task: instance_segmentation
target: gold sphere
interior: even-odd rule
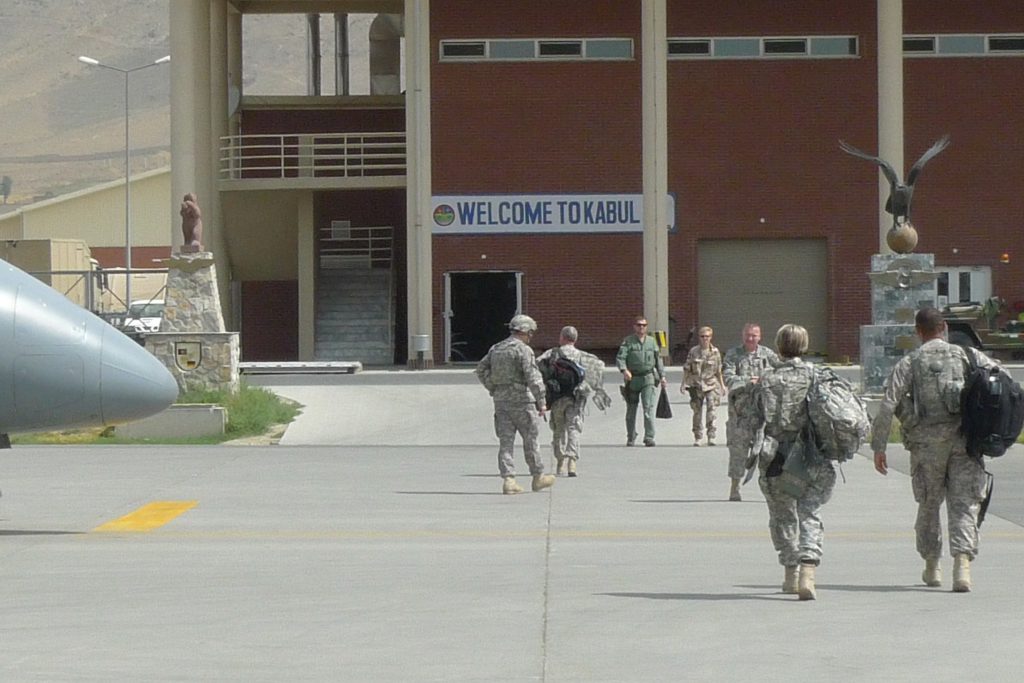
[[[886,242],[890,249],[899,254],[910,254],[916,246],[918,241],[917,230],[908,222],[893,227],[886,235]]]

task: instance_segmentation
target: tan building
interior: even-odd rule
[[[75,301],[97,312],[116,312],[124,310],[126,247],[124,180],[114,181],[28,205],[0,217],[0,245],[7,245],[2,257],[24,270],[35,273],[57,270],[89,270],[91,261],[106,274],[94,284],[97,295],[92,299],[70,297]],[[171,230],[176,229],[176,208],[170,201],[170,168],[165,168],[134,175],[131,180],[132,299],[158,298],[166,280],[163,261],[170,255]],[[84,259],[59,256],[69,252],[68,242],[78,245],[75,249],[86,254]],[[26,247],[30,244],[35,255],[26,256]],[[43,253],[56,255],[43,257]]]

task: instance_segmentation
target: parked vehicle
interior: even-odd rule
[[[130,305],[121,330],[130,335],[152,332],[158,332],[163,318],[165,302],[161,300],[141,300],[133,301]]]
[[[947,324],[949,342],[978,349],[995,358],[1002,360],[1024,360],[1024,320],[1011,320],[1002,328],[997,328],[995,324],[996,316],[992,308],[976,302],[948,305],[941,310]]]

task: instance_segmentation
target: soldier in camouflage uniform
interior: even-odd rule
[[[564,396],[557,399],[549,406],[550,424],[553,434],[552,446],[556,460],[556,473],[576,477],[580,448],[580,436],[583,427],[584,411],[588,398],[593,397],[595,404],[603,411],[611,403],[603,387],[604,363],[594,355],[576,348],[579,333],[574,326],[564,326],[560,332],[559,346],[545,351],[538,360],[554,360],[563,356],[584,368],[584,381],[577,387],[573,396]]]
[[[832,461],[819,456],[806,458],[799,494],[794,497],[792,489],[786,487],[781,470],[787,458],[804,458],[806,440],[801,435],[809,420],[806,398],[815,371],[814,366],[800,358],[807,350],[809,341],[806,329],[798,325],[788,324],[781,327],[776,336],[776,346],[782,360],[762,374],[754,392],[754,409],[765,434],[758,457],[759,484],[768,504],[770,536],[785,572],[782,590],[786,593],[797,593],[802,601],[816,599],[815,572],[822,555],[823,527],[820,516],[821,509],[830,498],[836,481],[835,467]]]
[[[745,471],[746,462],[751,448],[761,440],[753,410],[753,391],[761,375],[777,362],[777,355],[770,348],[760,345],[761,329],[758,323],[747,323],[743,329],[743,344],[728,350],[723,361],[723,376],[728,397],[728,421],[726,427],[729,456],[728,475],[731,481],[729,501],[741,501],[739,485]]]
[[[636,438],[636,414],[639,402],[643,404],[644,437],[643,442],[646,447],[655,447],[655,428],[654,416],[657,397],[657,387],[666,385],[663,363],[656,342],[646,334],[648,325],[646,317],[640,316],[634,320],[634,333],[623,340],[616,357],[616,364],[623,377],[622,395],[626,402],[626,414],[627,446],[633,446]]]
[[[722,374],[722,356],[718,348],[712,345],[713,329],[704,325],[698,330],[699,344],[690,350],[685,362],[683,380],[681,391],[689,393],[693,417],[692,428],[694,436],[694,446],[699,446],[706,426],[707,432],[707,446],[714,446],[716,434],[716,410],[720,401],[720,397],[724,392],[724,380]]]
[[[516,483],[513,456],[514,439],[517,432],[522,436],[525,459],[533,476],[532,489],[537,492],[554,484],[554,476],[544,474],[539,451],[537,417],[545,413],[545,388],[534,354],[528,343],[537,328],[535,321],[527,315],[515,315],[509,323],[511,333],[508,338],[492,346],[476,368],[476,375],[493,398],[495,432],[499,440],[498,461],[499,472],[503,479],[503,494],[523,493],[523,489]]]
[[[885,451],[894,414],[900,421],[903,441],[910,453],[911,484],[918,511],[915,525],[917,550],[926,563],[921,579],[927,586],[940,587],[942,581],[939,561],[942,552],[941,505],[946,501],[950,551],[954,558],[953,591],[966,592],[971,590],[970,564],[977,555],[979,541],[978,514],[987,489],[987,476],[981,461],[967,455],[965,439],[960,430],[961,420],[959,398],[964,378],[969,370],[968,352],[973,353],[978,367],[991,367],[996,364],[982,353],[945,342],[946,324],[939,311],[933,308],[918,310],[915,320],[915,331],[923,344],[899,360],[885,384],[884,396],[872,425],[871,443],[876,470],[885,476],[888,471]]]

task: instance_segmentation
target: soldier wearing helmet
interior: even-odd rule
[[[532,491],[540,491],[554,484],[554,476],[545,474],[540,454],[537,418],[545,413],[545,386],[533,352],[528,343],[537,329],[537,324],[529,315],[517,314],[509,321],[510,337],[492,346],[476,368],[476,375],[491,395],[494,403],[494,422],[496,434],[499,440],[498,463],[499,472],[503,479],[503,494],[516,494],[524,491],[516,482],[513,454],[514,441],[517,432],[522,436],[524,455],[532,477]]]

